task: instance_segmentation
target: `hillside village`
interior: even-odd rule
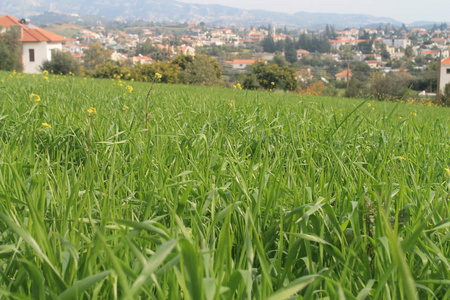
[[[336,88],[349,88],[348,82],[354,76],[362,81],[372,78],[375,70],[384,74],[397,73],[404,77],[410,74],[418,77],[413,88],[421,93],[420,96],[434,96],[438,85],[438,77],[445,81],[446,76],[438,76],[438,60],[450,57],[450,28],[445,24],[437,24],[429,28],[400,26],[396,27],[381,23],[376,29],[366,28],[347,28],[339,30],[328,24],[324,30],[315,30],[279,28],[269,25],[256,28],[209,26],[203,23],[167,24],[149,25],[115,28],[98,21],[96,26],[77,26],[68,24],[50,25],[48,29],[65,34],[64,29],[71,28],[72,35],[60,40],[61,45],[58,49],[69,53],[82,65],[86,65],[86,52],[94,46],[107,50],[109,61],[127,66],[148,65],[158,61],[166,61],[174,58],[178,55],[194,56],[201,54],[209,56],[217,60],[221,67],[224,81],[231,85],[242,80],[243,76],[251,71],[251,66],[257,61],[276,62],[280,65],[289,65],[296,70],[296,78],[301,86],[306,86],[315,80],[326,84],[333,82]],[[38,65],[35,61],[32,68],[25,66],[25,72],[31,73],[40,72]],[[440,84],[443,93],[447,81]],[[96,65],[91,65],[92,70]]]

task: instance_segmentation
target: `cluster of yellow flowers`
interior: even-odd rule
[[[242,87],[240,83],[235,84],[237,85],[233,85],[233,88],[236,89],[242,90]]]
[[[162,77],[163,76],[159,73],[155,73],[155,76],[154,77],[156,80],[160,80]]]
[[[130,94],[133,90],[133,87],[129,85],[127,85],[126,88]]]
[[[34,102],[38,102],[41,101],[40,96],[36,94],[32,93],[30,96],[30,101]]]
[[[94,108],[92,107],[88,109],[87,112],[88,112],[90,116],[97,115],[97,110]]]
[[[122,110],[125,111],[129,109],[129,107],[125,105],[124,104]]]
[[[47,123],[43,122],[41,125],[46,128],[50,129],[51,127],[52,126]]]

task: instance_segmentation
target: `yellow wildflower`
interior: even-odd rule
[[[271,85],[275,85],[275,83],[273,82],[271,82]]]
[[[44,70],[43,73],[43,75],[48,75],[50,73],[46,70]]]
[[[30,96],[30,101],[37,102],[39,102],[41,100],[39,95],[32,93]]]
[[[445,170],[450,177],[450,169],[449,168],[445,168]]]
[[[46,128],[49,128],[50,130],[51,127],[52,126],[47,123],[43,122],[41,125]]]
[[[369,106],[367,107],[371,107],[371,103],[366,104]]]
[[[162,75],[159,73],[155,73],[155,74],[154,78],[158,80],[162,78]]]
[[[97,114],[97,110],[94,108],[92,107],[87,110],[87,111],[89,114],[89,115],[93,116],[91,115],[96,115]]]
[[[129,109],[129,107],[125,105],[124,104],[122,110],[125,111]]]
[[[404,157],[400,157],[400,160],[406,160],[406,158]]]
[[[127,85],[126,88],[130,93],[133,91],[133,87],[129,85]]]

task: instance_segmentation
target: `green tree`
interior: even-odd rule
[[[180,81],[184,83],[200,85],[200,84],[211,85],[219,85],[222,74],[221,68],[217,61],[207,56],[199,55],[194,58],[192,62],[187,64],[184,70],[180,74]]]
[[[294,42],[290,38],[286,38],[285,44],[286,42],[285,51],[285,58],[288,62],[292,64],[298,61],[297,53]]]
[[[288,63],[284,57],[278,52],[277,52],[272,60],[272,63],[276,64],[280,67],[284,67],[288,65]]]
[[[410,45],[406,47],[405,51],[405,55],[407,58],[411,58],[414,57],[414,51],[412,46]]]
[[[243,83],[243,87],[247,89],[257,89],[261,88],[267,90],[278,89],[294,91],[298,88],[298,82],[296,79],[296,73],[295,69],[288,67],[280,67],[276,64],[268,65],[263,61],[256,61],[252,66],[252,70],[245,78]]]
[[[61,74],[66,75],[72,73],[76,75],[80,75],[80,65],[76,60],[71,54],[67,52],[63,52],[57,49],[52,55],[52,60],[44,60],[42,67],[43,70],[51,71],[55,74]]]
[[[109,60],[110,60],[111,56],[111,52],[103,47],[99,44],[98,43],[94,43],[89,46],[89,47],[84,53],[84,66],[89,70],[94,70],[96,65],[99,65],[104,63]]]
[[[328,39],[335,39],[337,38],[337,34],[336,34],[334,26],[326,24],[325,33]]]
[[[185,70],[188,65],[193,62],[194,58],[194,56],[178,54],[172,61],[172,64],[177,65],[181,70]]]
[[[265,37],[261,42],[261,46],[263,47],[264,52],[274,53],[276,50],[276,46],[273,38],[269,33],[269,36]]]
[[[0,35],[0,70],[11,71],[15,70],[21,72],[23,68],[21,60],[21,44],[19,40],[20,36],[20,28],[15,26],[11,26],[3,35]]]

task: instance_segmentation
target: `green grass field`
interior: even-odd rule
[[[359,299],[450,299],[450,223],[449,219],[450,175],[450,109],[380,102],[215,88],[156,84],[150,97],[148,125],[145,120],[145,100],[150,84],[58,76],[28,75],[0,72],[0,299]],[[91,107],[96,109],[97,115],[87,113]]]

